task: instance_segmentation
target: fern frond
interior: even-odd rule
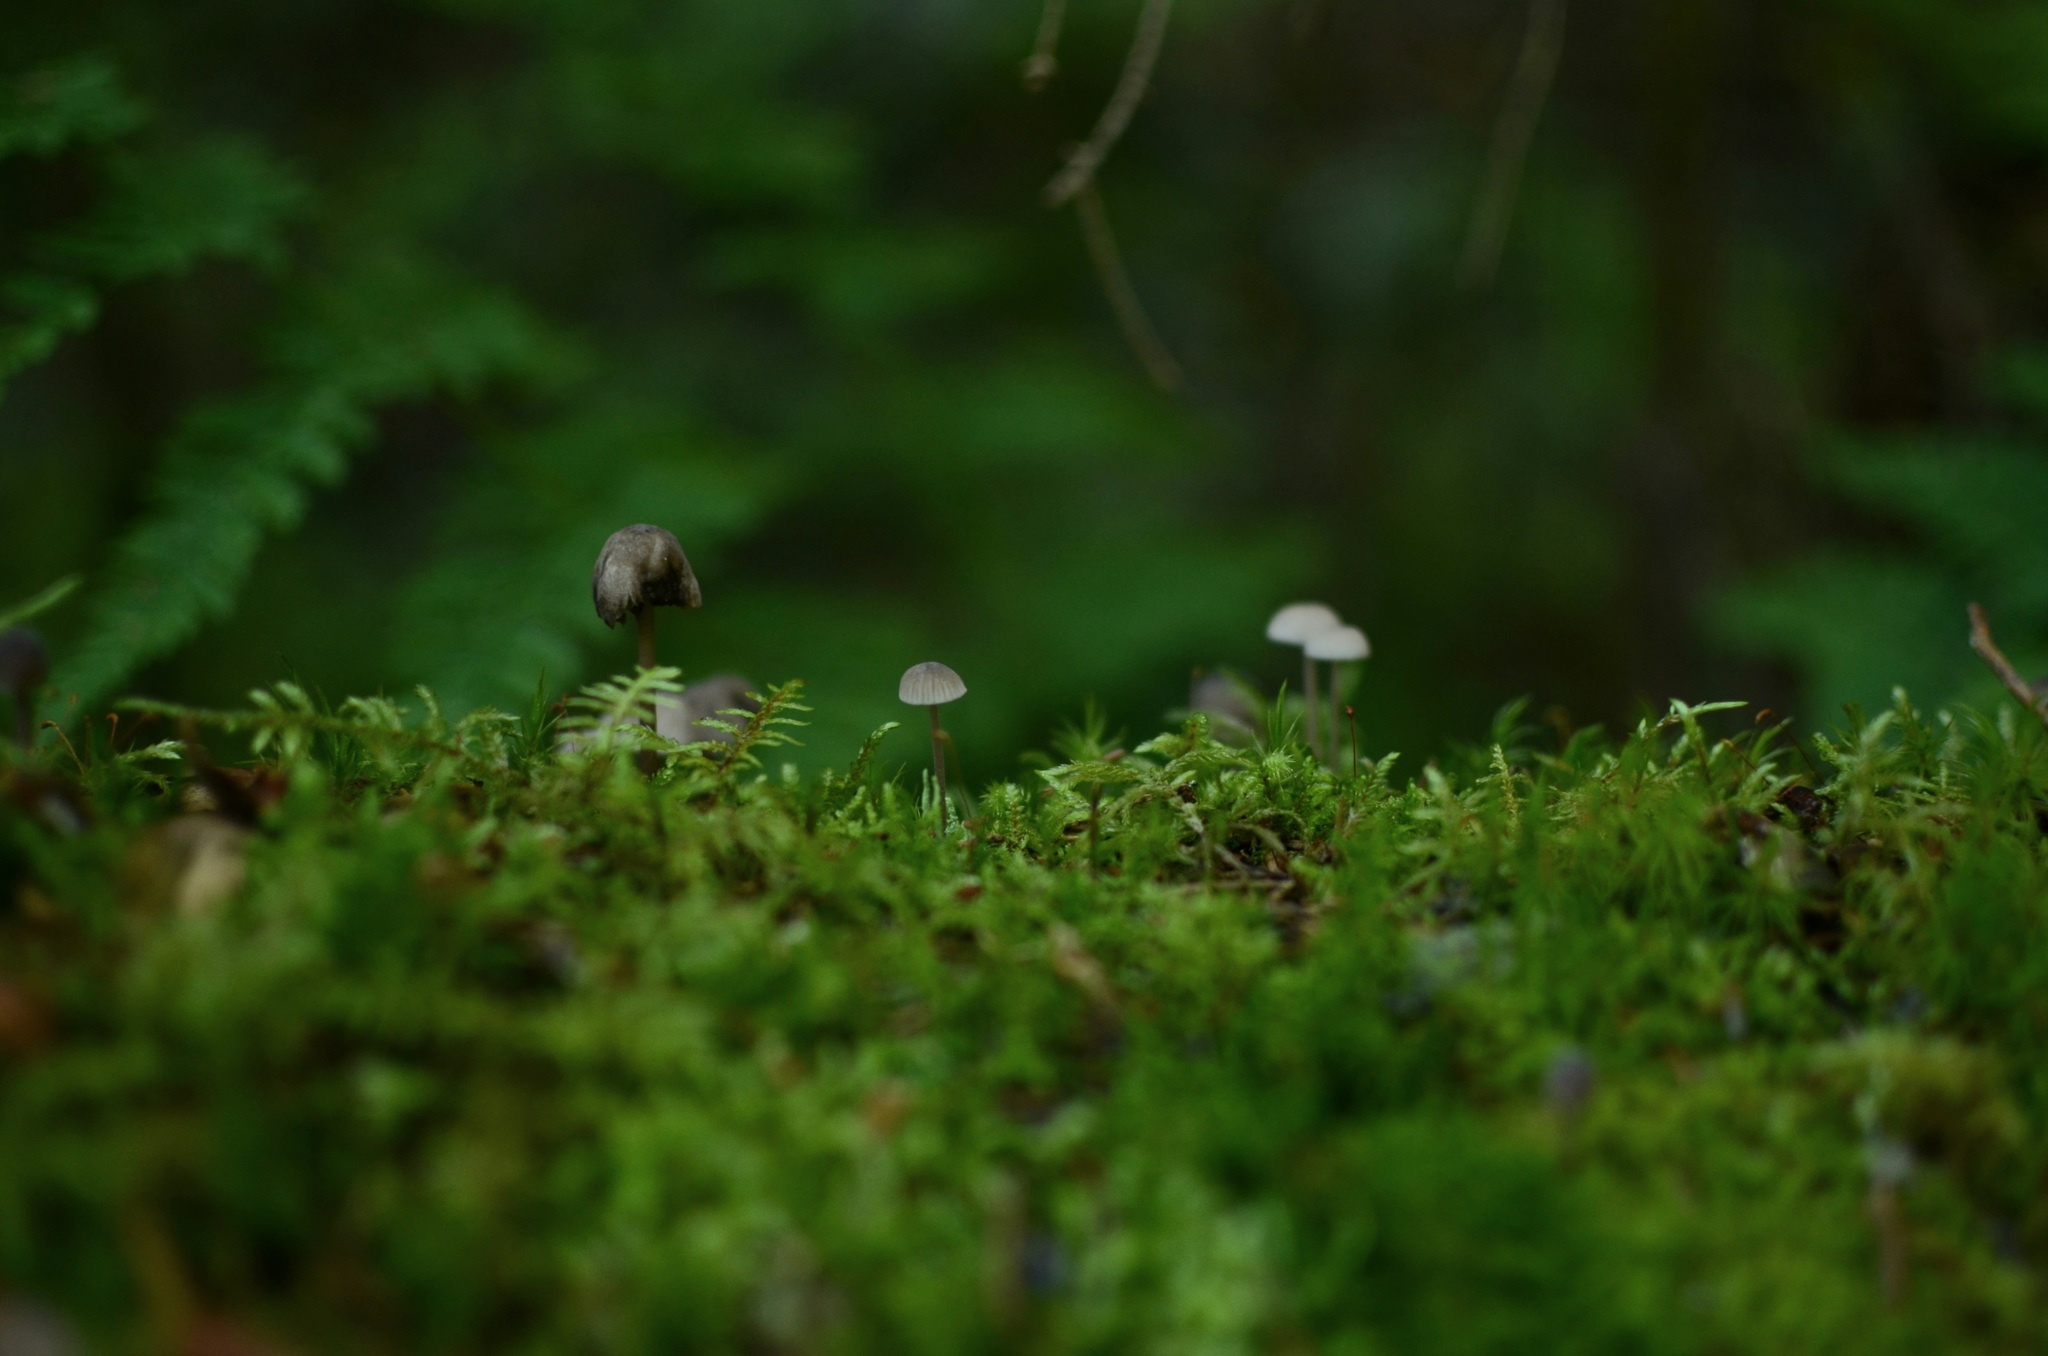
[[[103,200],[85,221],[31,245],[39,267],[0,283],[0,297],[17,318],[0,328],[0,383],[46,356],[64,336],[89,328],[99,316],[101,292],[136,279],[181,273],[204,258],[237,260],[274,268],[284,257],[282,226],[309,198],[305,186],[272,158],[242,140],[218,140],[183,147],[168,153],[122,155],[108,166]]]
[[[0,158],[16,155],[50,156],[72,144],[108,142],[140,126],[148,116],[146,108],[125,91],[112,64],[95,57],[85,57],[18,75],[0,89]]]
[[[0,611],[0,630],[21,624],[55,607],[76,590],[80,582],[79,576],[74,575],[64,577],[22,602]]]
[[[798,746],[800,742],[787,731],[803,727],[808,723],[795,717],[811,709],[800,699],[805,685],[800,678],[769,688],[768,694],[747,694],[761,703],[752,713],[737,709],[720,713],[744,718],[740,724],[715,722],[733,734],[734,742],[720,768],[719,783],[726,782],[734,769],[741,766],[760,767],[759,752],[770,748]]]
[[[679,668],[657,667],[611,678],[584,687],[567,699],[567,712],[559,723],[565,747],[594,754],[606,754],[622,746],[637,748],[675,747],[668,741],[662,740],[647,723],[659,700],[681,701],[683,691]]]
[[[97,597],[84,644],[57,676],[59,683],[89,704],[102,698],[142,664],[172,651],[204,624],[231,611],[264,538],[298,524],[315,489],[340,481],[352,456],[372,441],[376,407],[391,400],[473,389],[488,376],[546,382],[562,369],[566,344],[503,297],[383,269],[362,279],[363,294],[343,300],[322,293],[278,342],[288,370],[269,387],[199,412],[176,434],[144,520],[120,546]]]

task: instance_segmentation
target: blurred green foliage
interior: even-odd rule
[[[810,681],[838,743],[884,719],[902,667],[943,657],[977,690],[961,734],[994,773],[1088,692],[1129,723],[1178,704],[1195,664],[1288,675],[1255,623],[1287,596],[1324,595],[1379,641],[1360,695],[1373,747],[1427,745],[1523,690],[1597,720],[1650,693],[1734,689],[1821,712],[1908,680],[1931,697],[1971,683],[1958,603],[1984,600],[2016,657],[2043,665],[2040,323],[2048,29],[2024,0],[1678,0],[1645,7],[1574,5],[1492,287],[1461,290],[1457,274],[1528,13],[1519,3],[1184,0],[1150,92],[1101,183],[1137,293],[1189,378],[1178,396],[1153,390],[1122,340],[1070,215],[1037,206],[1043,181],[1101,110],[1129,42],[1136,4],[1074,0],[1046,91],[1019,88],[1037,4],[583,0],[87,0],[10,14],[0,123],[0,600],[79,573],[81,599],[45,619],[81,711],[127,688],[218,703],[287,667],[324,691],[435,684],[455,703],[517,704],[543,668],[556,691],[623,666],[629,643],[598,628],[582,595],[590,558],[612,528],[650,519],[677,531],[700,568],[709,606],[668,630],[672,663]]]
[[[1404,784],[1386,763],[1332,776],[1291,743],[1219,744],[1200,718],[1116,757],[1086,728],[1030,783],[986,783],[944,834],[929,783],[880,774],[870,746],[821,749],[839,768],[808,779],[777,765],[805,710],[794,687],[772,694],[729,746],[673,747],[621,719],[674,676],[664,669],[516,717],[362,698],[333,708],[284,683],[237,712],[176,712],[188,739],[115,755],[96,731],[77,753],[0,751],[0,1330],[62,1322],[106,1351],[1184,1352],[2005,1353],[2041,1347],[2048,1090],[2048,734],[2037,721],[1889,710],[1832,738],[1799,742],[1720,706],[1681,707],[1614,740],[1583,731],[1562,745],[1504,713],[1493,739]],[[246,738],[256,761],[229,774],[204,753]]]

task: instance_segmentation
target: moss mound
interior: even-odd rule
[[[1200,720],[1118,755],[1084,730],[1035,784],[988,787],[942,840],[930,792],[875,772],[877,747],[914,757],[911,731],[871,741],[847,772],[805,781],[772,766],[802,704],[783,688],[725,744],[677,749],[624,722],[664,674],[586,692],[559,729],[546,709],[453,722],[376,700],[327,709],[285,686],[242,713],[157,711],[178,742],[13,761],[0,835],[0,1321],[114,1351],[1505,1353],[2012,1352],[2048,1341],[2034,1260],[2048,1250],[2041,1125],[2048,1103],[2048,740],[2026,723],[1895,710],[1804,745],[1722,708],[1682,707],[1617,739],[1500,727],[1489,745],[1405,780],[1391,762],[1333,776],[1283,737],[1227,745]],[[248,766],[222,769],[204,751],[248,739]]]

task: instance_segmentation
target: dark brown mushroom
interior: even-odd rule
[[[638,625],[638,665],[644,669],[655,667],[654,610],[659,607],[696,608],[702,605],[701,590],[685,554],[673,533],[649,524],[636,524],[619,530],[606,541],[592,572],[592,596],[597,615],[611,629],[631,614]]]

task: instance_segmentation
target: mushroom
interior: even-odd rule
[[[622,528],[605,541],[592,574],[592,596],[597,614],[610,629],[631,614],[637,620],[639,668],[650,669],[655,664],[655,630],[653,612],[656,607],[698,608],[702,605],[700,586],[680,545],[672,533],[647,523]]]
[[[959,675],[948,666],[937,662],[924,662],[905,671],[899,685],[899,699],[907,705],[926,707],[930,711],[934,768],[939,794],[942,834],[947,826],[947,782],[941,742],[943,735],[938,708],[966,696],[967,688]]]
[[[48,674],[48,655],[40,639],[34,631],[21,626],[0,633],[0,691],[5,691],[11,699],[14,710],[16,739],[23,748],[30,746],[34,695]]]
[[[1341,625],[1341,620],[1333,610],[1321,603],[1305,602],[1286,605],[1274,614],[1268,624],[1266,635],[1269,640],[1281,644],[1303,647],[1317,635]],[[1304,736],[1312,756],[1321,757],[1317,733],[1317,707],[1318,703],[1315,661],[1304,651]]]
[[[1331,713],[1329,726],[1330,762],[1336,763],[1339,696],[1337,664],[1362,661],[1370,656],[1370,643],[1361,629],[1352,626],[1340,625],[1317,634],[1304,645],[1304,656],[1311,664],[1319,659],[1331,663],[1330,688]]]
[[[656,730],[663,737],[682,743],[702,742],[730,745],[735,737],[728,731],[700,723],[727,710],[757,711],[760,703],[749,696],[755,686],[742,675],[726,673],[711,676],[687,686],[679,696],[661,698],[657,704]]]
[[[1191,681],[1189,711],[1209,716],[1215,735],[1235,742],[1244,740],[1252,734],[1257,722],[1256,708],[1243,683],[1236,675],[1227,672],[1198,670]]]

